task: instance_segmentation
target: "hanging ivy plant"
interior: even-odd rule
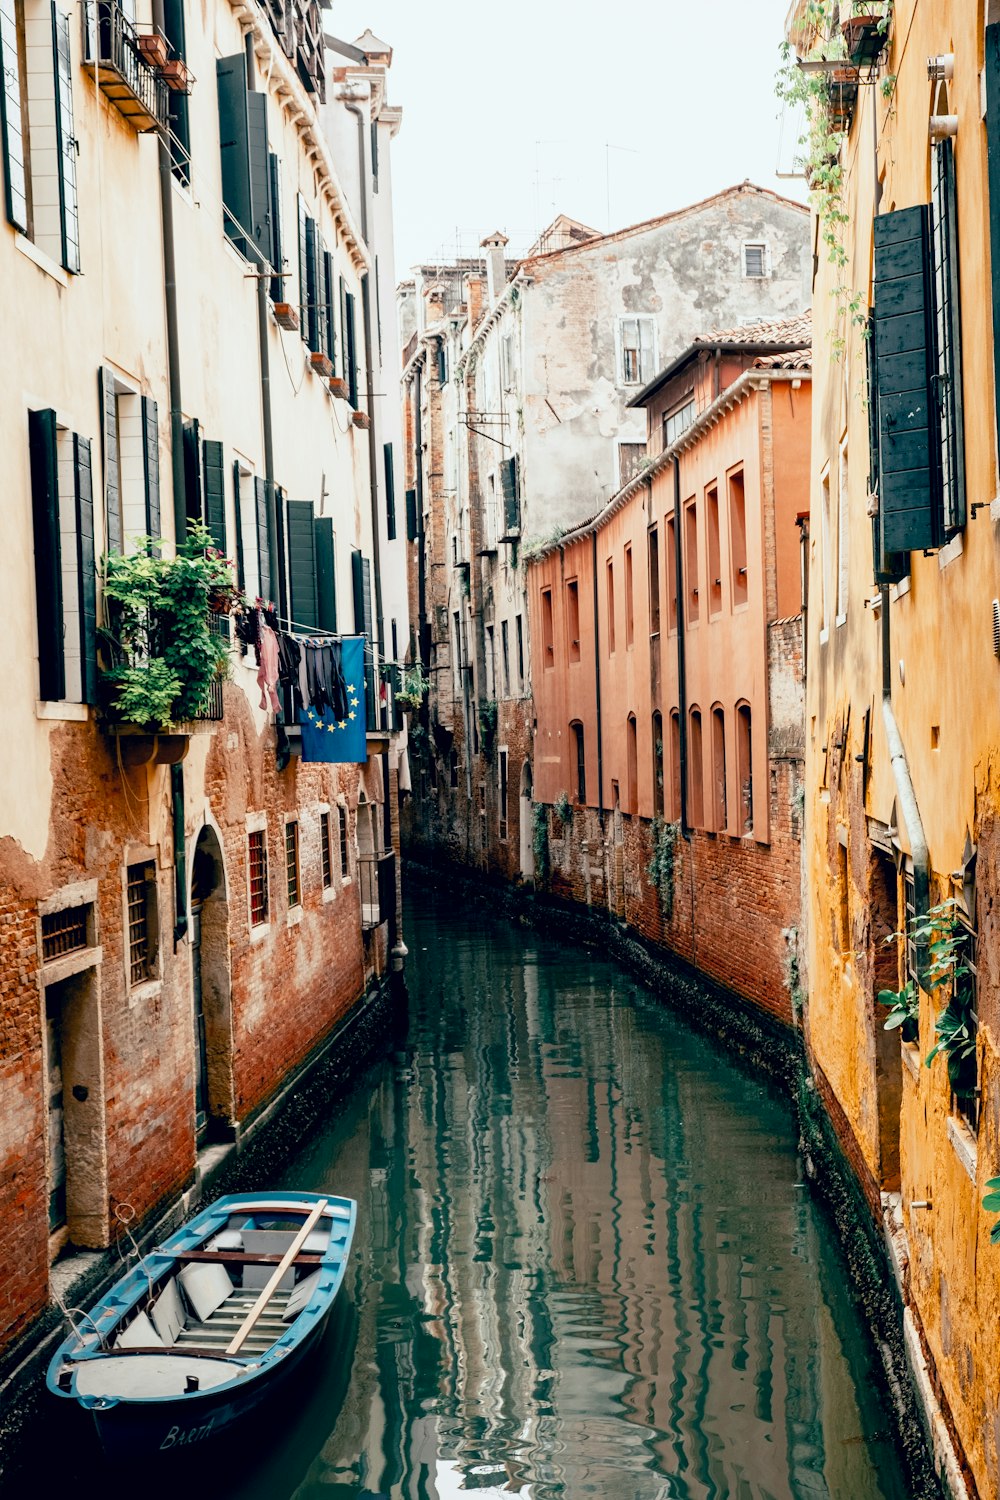
[[[568,795],[564,790],[553,806],[553,814],[564,829],[572,818],[572,805]]]
[[[548,833],[548,809],[545,803],[534,803],[532,810],[532,846],[536,880],[543,883],[548,877],[550,867]]]
[[[911,921],[906,931],[890,934],[884,941],[897,944],[908,941],[915,945],[920,963],[919,988],[911,977],[899,991],[882,990],[877,998],[891,1010],[884,1029],[899,1027],[904,1041],[916,1041],[920,987],[936,998],[945,989],[949,995],[935,1019],[935,1042],[924,1062],[929,1068],[941,1053],[946,1057],[949,1083],[954,1094],[967,1097],[975,1088],[976,1078],[977,1033],[973,1014],[974,998],[970,969],[964,961],[970,931],[962,919],[960,903],[952,896]]]
[[[665,821],[657,816],[652,823],[652,855],[647,868],[647,876],[651,886],[658,892],[663,921],[668,922],[672,919],[675,883],[675,849],[679,831],[679,824]]]
[[[479,704],[478,716],[479,732],[482,752],[488,759],[492,759],[495,743],[498,721],[498,705],[496,700],[485,700]]]
[[[189,523],[188,535],[170,559],[159,557],[160,542],[143,537],[129,555],[110,553],[103,560],[103,593],[106,623],[101,633],[105,662],[100,673],[103,709],[112,722],[134,724],[156,733],[204,712],[214,680],[229,673],[228,638],[211,629],[211,615],[227,613],[240,599],[230,563],[213,547],[211,534],[199,523]]]
[[[403,667],[401,671],[400,684],[395,694],[395,701],[402,709],[412,711],[418,710],[427,694],[429,684],[420,662]]]

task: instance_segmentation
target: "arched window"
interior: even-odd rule
[[[575,758],[576,792],[576,801],[583,806],[586,802],[585,744],[583,724],[579,721],[573,721],[570,725],[572,750]]]
[[[670,807],[671,821],[678,822],[681,816],[681,771],[680,718],[678,709],[673,709],[670,718],[670,760],[671,772],[670,795]]]
[[[627,725],[627,812],[634,815],[637,811],[637,727],[635,715],[631,714],[628,718]]]
[[[750,707],[748,703],[742,702],[737,705],[737,771],[739,795],[739,823],[738,832],[742,834],[753,832],[752,728]]]
[[[702,730],[702,716],[699,708],[695,706],[690,709],[689,719],[690,727],[688,752],[689,784],[689,815],[692,826],[704,827],[703,747]]]
[[[664,814],[664,759],[663,722],[661,713],[657,710],[652,716],[653,774],[653,798],[654,816],[662,818]]]
[[[712,710],[712,828],[719,832],[725,831],[727,824],[727,787],[726,766],[725,721],[724,711],[721,705],[715,704]]]

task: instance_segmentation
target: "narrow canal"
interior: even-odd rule
[[[293,1401],[256,1422],[236,1459],[198,1454],[196,1492],[245,1500],[445,1499],[468,1491],[533,1500],[781,1500],[785,1497],[904,1500],[908,1493],[866,1338],[831,1233],[804,1184],[791,1109],[770,1087],[737,1070],[615,965],[430,896],[408,912],[410,1024],[404,1047],[371,1073],[284,1173],[284,1184],[354,1195],[360,1204],[349,1294]],[[122,1484],[63,1443],[52,1428],[43,1460],[57,1494],[77,1479]],[[127,1481],[143,1497],[152,1489],[152,1473]]]

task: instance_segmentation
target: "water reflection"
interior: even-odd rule
[[[411,1023],[406,1050],[375,1071],[285,1173],[285,1184],[356,1196],[360,1215],[346,1298],[320,1352],[289,1403],[261,1418],[233,1451],[197,1455],[198,1491],[241,1500],[442,1500],[462,1494],[544,1500],[782,1500],[786,1497],[906,1500],[907,1493],[839,1260],[800,1180],[792,1119],[784,1101],[735,1070],[611,964],[540,941],[533,935],[429,899],[409,919]],[[91,1458],[76,1457],[62,1471],[100,1476]],[[176,1495],[178,1475],[165,1470],[155,1481]]]

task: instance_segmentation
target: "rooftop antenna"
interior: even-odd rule
[[[606,202],[606,212],[607,232],[611,233],[610,190],[610,151],[628,152],[630,154],[641,154],[637,149],[623,147],[605,142]]]

